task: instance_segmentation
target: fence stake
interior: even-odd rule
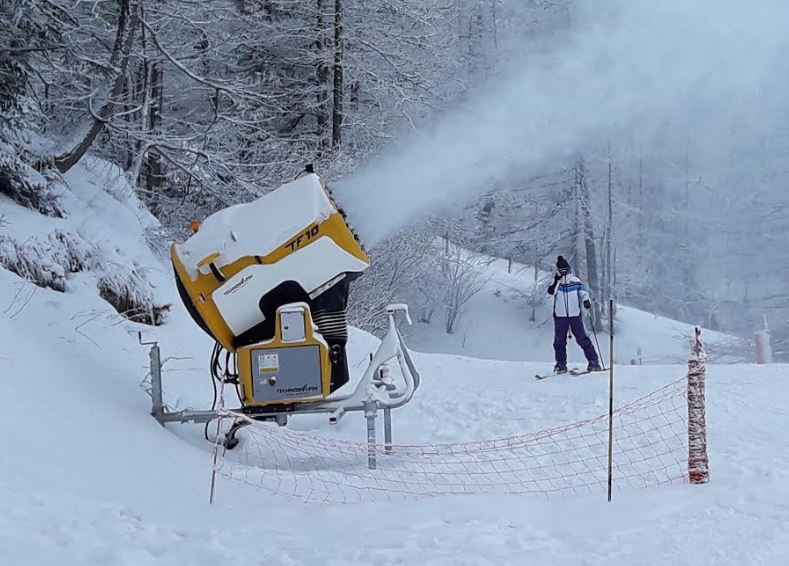
[[[688,364],[688,380],[687,391],[688,413],[688,472],[690,483],[695,484],[703,484],[709,482],[709,466],[707,448],[707,436],[705,410],[706,355],[703,343],[701,339],[701,329],[697,327],[695,331],[695,336],[692,342],[692,352]]]
[[[608,467],[607,490],[607,499],[609,503],[612,499],[613,458],[613,409],[614,387],[614,318],[611,314],[609,317],[609,331],[610,341],[609,358],[609,420],[608,443]],[[609,313],[613,313],[614,304],[614,300],[610,298]]]

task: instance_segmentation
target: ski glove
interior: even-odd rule
[[[585,300],[583,303],[583,305],[587,310],[591,309],[591,303],[589,300]]]

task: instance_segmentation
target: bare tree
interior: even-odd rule
[[[420,290],[425,288],[432,273],[431,255],[433,248],[431,235],[423,230],[411,230],[402,233],[382,243],[370,252],[373,265],[354,283],[349,308],[349,318],[352,323],[361,328],[378,334],[386,330],[386,320],[382,310],[387,304],[416,298],[421,296]],[[427,306],[423,303],[414,305],[418,310]]]
[[[445,330],[447,334],[454,334],[457,324],[464,312],[468,302],[483,289],[489,279],[483,267],[473,261],[464,250],[453,244],[449,244],[439,258],[439,277],[441,301],[445,310]]]

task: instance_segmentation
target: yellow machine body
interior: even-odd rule
[[[289,404],[321,399],[329,395],[332,370],[328,346],[321,336],[315,332],[309,307],[305,304],[296,304],[281,308],[276,314],[275,335],[271,340],[238,348],[237,353],[238,371],[242,402],[245,407],[258,407],[273,404]]]
[[[274,403],[292,403],[323,398],[349,380],[344,346],[347,340],[346,308],[349,282],[368,267],[370,260],[329,194],[322,180],[316,174],[307,174],[250,203],[229,207],[206,218],[197,232],[184,243],[172,245],[171,256],[180,295],[195,321],[227,351],[236,353],[244,405],[256,407]],[[292,330],[294,326],[303,328],[302,336]]]

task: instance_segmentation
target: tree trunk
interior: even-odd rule
[[[539,278],[539,268],[537,267],[537,263],[535,260],[534,269],[533,288],[537,289]],[[531,315],[529,320],[532,322],[536,322],[537,316],[537,303],[534,301],[532,301]],[[543,298],[542,295],[540,295],[541,302]]]
[[[135,97],[134,78],[133,72],[124,76],[124,91],[123,96],[124,104],[123,108],[124,114],[124,119],[127,124],[126,143],[125,151],[126,149],[125,169],[128,170],[132,167],[134,159],[133,144],[129,135],[128,130],[134,121],[134,117],[132,112],[135,102]]]
[[[326,54],[329,47],[329,39],[326,33],[325,18],[326,14],[325,5],[330,0],[317,0],[316,6],[317,11],[314,48],[316,52],[315,76],[316,84],[316,101],[315,114],[319,154],[328,146],[328,139],[327,135],[328,125],[327,106],[328,96],[329,68],[326,61]]]
[[[612,269],[612,289],[615,289],[617,285],[617,280],[616,276],[617,274],[616,269]],[[617,263],[617,250],[618,249],[614,248],[612,254],[613,254],[612,263],[615,266]]]
[[[692,235],[692,229],[690,215],[691,164],[690,145],[690,140],[688,140],[686,146],[684,168],[684,186],[682,206],[684,218],[681,228],[683,231],[683,243],[689,244],[696,239]],[[684,256],[682,274],[684,284],[689,288],[694,288],[696,262],[692,259],[695,255],[691,245],[690,249]]]
[[[637,207],[638,213],[637,244],[638,272],[642,278],[645,270],[644,260],[645,250],[645,226],[646,216],[645,211],[647,210],[644,199],[644,183],[643,156],[639,147],[638,174],[638,186]]]
[[[582,157],[576,162],[575,169],[575,180],[572,193],[573,197],[574,211],[573,234],[572,233],[573,245],[569,259],[571,265],[575,266],[576,272],[580,277],[581,273],[581,259],[583,256],[583,244],[582,231],[583,221],[581,203],[581,191],[580,187],[583,182],[584,170]]]
[[[599,281],[597,269],[597,262],[595,244],[593,238],[586,236],[586,251],[587,269],[589,274],[588,278],[588,282],[592,297],[597,297],[599,292]],[[598,300],[593,301],[594,319],[594,326],[595,330],[603,330],[600,301]]]
[[[496,7],[498,0],[491,0],[492,22],[492,32],[494,49],[498,51],[498,41],[497,18],[497,12]]]
[[[579,213],[581,224],[578,228],[583,242],[586,259],[587,280],[592,298],[600,298],[600,281],[597,262],[597,252],[594,237],[594,233],[591,215],[591,198],[585,174],[585,165],[583,157],[580,157],[577,163],[577,184]],[[599,299],[593,302],[594,308],[594,330],[602,330],[602,320]]]
[[[138,124],[139,131],[144,131],[148,126],[149,121],[148,116],[150,100],[150,93],[149,89],[150,79],[150,67],[147,52],[146,31],[143,27],[141,31],[141,48],[143,56],[138,68],[133,72],[134,78],[135,101],[139,109],[135,114],[134,117]],[[142,139],[138,139],[135,150],[135,160],[139,156],[144,144]]]
[[[154,139],[158,137],[161,129],[163,106],[163,71],[161,63],[154,62],[151,66],[150,104],[148,130],[150,137]],[[146,188],[149,201],[152,205],[152,213],[156,214],[158,209],[156,197],[157,192],[163,181],[162,157],[157,149],[150,149],[145,157],[146,181]]]
[[[69,151],[55,158],[55,165],[61,173],[65,173],[80,161],[102,130],[107,120],[111,117],[117,101],[123,92],[125,78],[138,20],[137,5],[131,6],[130,0],[120,0],[120,5],[116,37],[110,62],[111,66],[116,69],[116,74],[113,80],[113,85],[108,99],[100,109],[97,116],[93,118],[93,122],[88,132],[78,144]]]
[[[344,91],[343,80],[344,80],[343,41],[342,0],[335,0],[334,27],[334,42],[333,95],[332,134],[332,146],[335,150],[341,145],[342,137],[342,132],[341,130],[344,117],[343,110],[343,95]]]

